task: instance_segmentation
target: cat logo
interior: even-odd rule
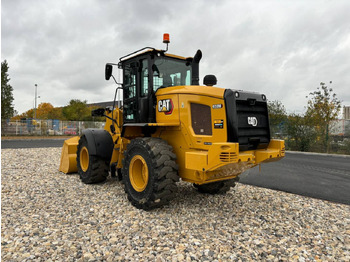
[[[258,121],[256,117],[248,117],[248,124],[254,126],[254,127],[258,125]]]
[[[165,99],[163,100],[159,100],[158,103],[158,112],[163,112],[167,115],[170,115],[173,111],[174,106],[172,100],[170,99]]]

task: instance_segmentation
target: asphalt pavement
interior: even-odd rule
[[[33,148],[54,147],[62,147],[63,143],[66,138],[56,138],[54,139],[2,139],[1,142],[1,149],[9,149],[28,148]]]
[[[253,168],[241,175],[240,183],[247,184],[277,190],[291,193],[345,204],[350,205],[350,156],[345,156],[292,152],[287,152],[285,158],[279,161],[261,165],[261,173],[258,167]],[[21,139],[1,140],[1,149],[12,148],[31,148],[54,147],[61,147],[65,139],[61,138],[55,139]]]
[[[350,156],[343,156],[294,152],[287,152],[285,158],[279,161],[261,165],[261,173],[258,167],[253,168],[246,173],[241,175],[240,183],[242,183],[291,193],[330,201],[350,205]]]

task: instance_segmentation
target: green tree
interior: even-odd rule
[[[270,127],[271,135],[277,137],[281,137],[281,136],[284,132],[285,126],[287,119],[287,115],[286,110],[284,106],[280,101],[276,100],[274,101],[268,101],[268,108]]]
[[[9,67],[7,62],[5,59],[1,64],[1,119],[3,120],[11,118],[14,114],[13,100],[14,100],[12,92],[13,92],[13,88],[12,87],[9,83],[10,80],[8,72]]]
[[[64,118],[62,112],[62,108],[58,107],[59,108],[53,108],[50,112],[48,118],[51,119],[55,119],[64,120]]]
[[[333,91],[333,89],[328,87],[325,83],[321,82],[319,87],[317,87],[317,91],[311,92],[307,98],[309,98],[307,106],[307,110],[305,115],[308,120],[313,123],[316,128],[318,138],[322,146],[322,151],[326,151],[329,152],[329,143],[330,145],[329,134],[330,126],[332,121],[337,119],[341,106],[341,102]],[[331,80],[329,84],[333,84]]]
[[[306,151],[310,151],[311,147],[314,142],[316,138],[316,134],[315,129],[313,125],[306,117],[296,114],[292,114],[288,116],[287,125],[287,130],[288,138],[286,142],[286,145],[289,150]]]
[[[62,109],[62,113],[65,118],[70,121],[84,121],[91,120],[91,111],[88,107],[87,105],[87,101],[81,101],[77,99],[74,99],[70,100],[69,104],[63,108]]]

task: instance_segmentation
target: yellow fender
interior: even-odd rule
[[[76,162],[77,154],[77,149],[80,137],[81,136],[76,136],[69,139],[65,140],[62,148],[60,165],[59,170],[60,171],[67,174],[70,173],[76,173],[77,171],[77,160]]]

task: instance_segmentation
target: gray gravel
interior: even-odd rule
[[[239,184],[225,195],[202,195],[193,190],[191,184],[180,182],[178,195],[171,205],[149,212],[135,209],[127,200],[121,183],[109,178],[105,183],[97,185],[86,185],[81,183],[78,175],[66,175],[58,172],[60,148],[40,149],[6,149],[1,152],[2,197],[1,202],[1,261],[194,261],[329,261],[350,261],[350,206]]]

